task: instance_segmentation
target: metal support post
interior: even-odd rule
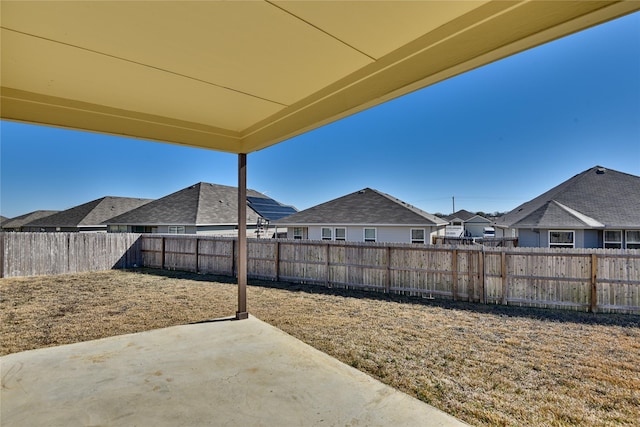
[[[237,254],[238,258],[237,265],[238,297],[238,309],[236,313],[236,319],[240,320],[248,318],[246,299],[247,271],[247,239],[246,235],[247,201],[246,195],[247,191],[246,178],[246,173],[247,155],[241,152],[238,156],[238,243]]]

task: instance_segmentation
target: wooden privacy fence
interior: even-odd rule
[[[604,312],[640,313],[640,250],[586,249],[491,248],[466,245],[419,245],[264,239],[248,239],[248,277],[279,281],[287,281],[431,297],[495,304],[505,304]],[[190,235],[173,235],[102,233],[0,233],[0,277],[47,275],[140,266],[235,276],[237,250],[236,239]]]
[[[139,234],[93,233],[36,233],[17,232],[13,233],[0,233],[0,277],[14,277],[40,275],[50,275],[91,271],[108,270],[114,268],[127,268],[142,264],[141,251],[139,247]]]
[[[264,239],[249,239],[248,244],[248,276],[254,278],[360,289],[486,303],[572,309],[588,311],[634,313],[640,312],[640,250],[516,248],[490,248],[465,245],[445,246]],[[236,239],[190,236],[173,236],[141,235],[142,260],[144,266],[214,274],[235,275]]]

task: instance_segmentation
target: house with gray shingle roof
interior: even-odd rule
[[[54,210],[37,210],[32,212],[31,212],[3,221],[1,225],[2,231],[7,231],[16,232],[25,231],[24,226],[30,222],[36,220],[52,215],[60,211]]]
[[[107,227],[103,221],[150,202],[151,199],[106,196],[39,219],[33,220],[23,226],[23,231],[29,231],[36,232],[40,231],[47,232],[107,232]]]
[[[287,238],[298,239],[349,241],[362,242],[413,243],[430,244],[433,236],[444,235],[444,229],[448,222],[387,194],[371,188],[366,188],[310,208],[275,221],[278,226],[287,226]]]
[[[238,191],[236,187],[200,182],[106,221],[109,232],[123,232],[181,234],[200,234],[226,236],[237,236],[238,206]],[[296,212],[295,208],[284,205],[252,189],[247,189],[247,237],[260,237],[259,229],[263,237],[269,232],[268,221]]]
[[[599,166],[595,166],[578,174],[539,196],[521,205],[496,220],[495,226],[507,236],[518,237],[518,246],[535,247],[580,248],[623,248],[636,249],[640,248],[640,177]]]
[[[474,238],[483,237],[486,228],[491,226],[492,221],[486,217],[464,210],[460,210],[444,218],[444,219],[449,222],[449,225],[463,227],[465,236]]]

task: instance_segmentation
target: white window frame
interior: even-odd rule
[[[575,248],[575,241],[576,235],[575,230],[549,230],[548,233],[548,244],[549,248]],[[572,237],[572,242],[570,243],[554,243],[551,241],[551,237],[552,233],[571,233]]]
[[[334,230],[334,239],[337,241],[346,241],[347,236],[346,229],[345,227],[336,227]],[[339,237],[339,233],[338,232],[340,229],[343,233],[342,232],[342,237]]]
[[[426,244],[426,236],[427,234],[425,229],[423,228],[413,228],[411,229],[410,230],[410,240],[412,244]],[[414,231],[418,231],[422,232],[422,238],[415,238],[414,235]]]
[[[328,227],[321,227],[321,240],[333,240],[333,232],[332,228]]]
[[[604,230],[603,235],[603,247],[606,248],[618,249],[622,248],[623,241],[622,241],[624,232],[621,230]],[[619,240],[611,240],[609,233],[619,233]]]
[[[168,234],[186,234],[186,231],[185,226],[171,225],[169,226],[168,227]]]
[[[640,230],[626,230],[625,235],[626,240],[625,247],[625,248],[630,249],[640,249]],[[633,238],[629,237],[633,234],[636,234],[637,232],[638,236]]]
[[[377,229],[375,228],[369,227],[365,227],[367,228],[363,228],[363,241],[366,242],[377,242]],[[368,240],[367,235],[367,230],[373,230],[374,237],[372,238],[374,239],[369,238]]]
[[[304,237],[304,228],[302,227],[294,227],[293,230],[293,239],[300,240],[302,240]]]

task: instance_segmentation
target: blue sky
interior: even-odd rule
[[[640,177],[640,13],[635,13],[461,75],[289,140],[275,146],[248,155],[248,186],[280,201],[304,209],[366,187],[375,188],[432,213],[451,213],[455,197],[455,208],[487,212],[508,211],[592,166],[599,165]],[[4,121],[0,123],[0,214],[9,218],[40,209],[63,210],[107,195],[149,198],[159,198],[200,181],[237,186],[237,156],[213,151]]]

